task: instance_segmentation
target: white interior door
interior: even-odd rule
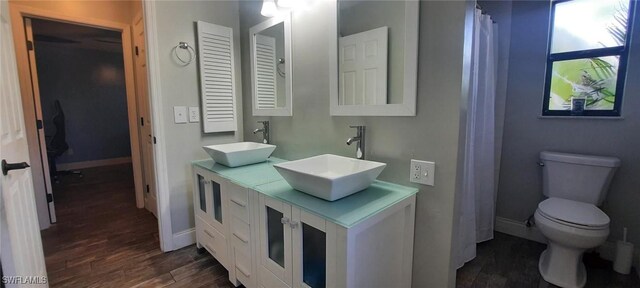
[[[155,167],[153,153],[153,133],[151,117],[151,112],[148,94],[147,65],[147,61],[144,24],[142,13],[140,12],[135,16],[133,29],[134,37],[135,53],[136,91],[140,121],[139,120],[140,129],[141,149],[143,161],[143,167],[145,188],[144,197],[145,208],[158,217],[157,212],[157,197],[155,175]]]
[[[342,37],[339,40],[339,87],[340,91],[339,100],[339,105],[374,105],[387,104],[388,28],[386,26],[367,31]]]
[[[28,42],[28,52],[32,87],[36,117],[40,123],[43,123],[43,116],[40,98],[40,94],[36,61],[33,31],[31,20],[32,19],[26,18],[24,20],[26,37]],[[55,209],[52,185],[49,168],[49,163],[47,155],[46,138],[45,139],[44,129],[41,124],[38,129],[38,137],[40,152],[40,156],[42,163],[44,177],[49,209],[49,215],[51,223],[57,223]]]
[[[23,276],[46,277],[46,270],[37,215],[31,170],[27,165],[23,168],[0,173],[0,257],[3,272],[5,276]],[[0,1],[0,16],[1,20],[0,49],[1,58],[0,67],[0,158],[10,163],[19,163],[28,161],[29,155],[20,94],[12,35],[7,1]]]

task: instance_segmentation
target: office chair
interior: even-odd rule
[[[60,103],[58,99],[54,103],[54,115],[52,118],[52,122],[55,128],[55,132],[46,145],[47,151],[47,156],[49,164],[50,174],[57,184],[59,182],[58,177],[60,175],[76,175],[80,177],[84,177],[81,171],[58,171],[56,165],[56,159],[63,154],[70,148],[66,141],[66,137],[65,116]]]

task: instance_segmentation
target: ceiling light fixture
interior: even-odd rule
[[[293,7],[297,1],[295,0],[278,0],[277,3],[277,5],[278,7],[288,9],[293,8]],[[299,3],[300,0],[298,0]]]
[[[306,11],[310,10],[313,5],[315,4],[316,0],[263,0],[261,14],[266,17],[274,17],[283,14],[289,13],[293,11],[301,10]]]
[[[263,6],[262,4],[261,14],[266,17],[274,17],[278,13],[278,9],[276,5],[275,0],[263,0]]]

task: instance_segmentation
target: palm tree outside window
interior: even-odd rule
[[[557,0],[551,2],[551,21],[544,97],[542,116],[593,116],[620,117],[630,38],[630,30],[635,0]]]

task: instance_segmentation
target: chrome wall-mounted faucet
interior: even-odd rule
[[[263,139],[263,143],[266,144],[270,144],[269,121],[257,121],[257,123],[260,123],[264,126],[261,128],[255,129],[253,132],[253,134],[258,134],[256,133],[262,132]]]
[[[357,135],[354,137],[348,138],[347,143],[345,144],[350,145],[355,142],[358,144],[356,150],[356,158],[364,160],[365,158],[365,126],[350,126],[348,127],[357,129]]]

